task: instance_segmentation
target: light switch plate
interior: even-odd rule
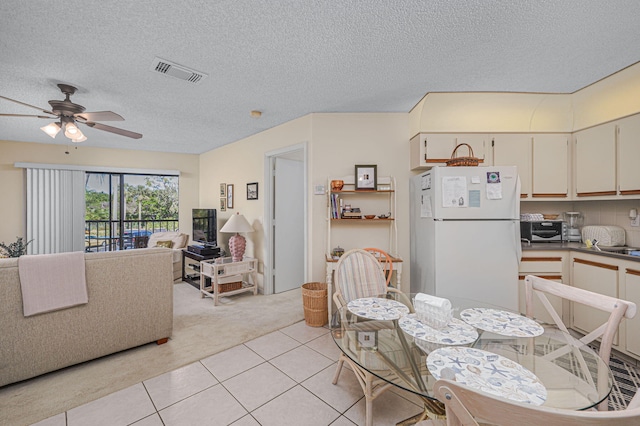
[[[323,185],[315,185],[314,188],[314,194],[317,195],[324,195],[325,193],[325,186]]]

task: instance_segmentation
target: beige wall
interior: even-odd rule
[[[7,243],[15,241],[17,236],[26,237],[25,208],[25,175],[23,169],[14,167],[14,163],[23,162],[88,166],[109,167],[118,168],[180,170],[179,193],[180,202],[179,223],[180,229],[191,235],[191,207],[198,207],[199,165],[197,155],[154,152],[131,150],[122,150],[86,147],[87,146],[70,147],[66,145],[0,141],[0,201],[2,205],[0,216],[0,240]]]
[[[358,114],[313,114],[294,120],[261,133],[201,155],[200,169],[201,173],[201,207],[219,206],[219,183],[234,183],[236,193],[235,208],[219,214],[219,229],[230,215],[239,211],[252,223],[256,231],[246,236],[248,241],[247,255],[255,256],[264,262],[266,255],[264,228],[264,160],[266,152],[308,142],[308,211],[309,233],[308,238],[309,260],[307,281],[325,281],[326,223],[327,195],[313,195],[313,186],[326,185],[329,176],[353,175],[355,164],[378,164],[378,175],[393,175],[398,183],[397,200],[398,208],[399,255],[407,259],[409,255],[408,222],[408,208],[409,148],[407,141],[408,115],[404,113],[388,114],[384,113]],[[259,182],[260,193],[258,201],[246,201],[246,182]],[[358,238],[340,242],[345,248],[369,245],[371,240],[364,232]],[[221,243],[225,245],[230,235],[221,234]],[[408,286],[408,280],[403,279],[403,285]]]

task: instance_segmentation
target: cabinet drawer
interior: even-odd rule
[[[555,273],[562,274],[563,266],[561,257],[523,257],[520,262],[519,269],[520,274],[534,274],[545,273],[543,274]]]

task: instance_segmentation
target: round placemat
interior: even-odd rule
[[[501,310],[486,308],[470,308],[461,312],[460,318],[467,323],[473,326],[483,330],[506,336],[515,337],[534,337],[543,334],[544,328],[534,320],[518,314]]]
[[[395,300],[382,298],[362,298],[350,301],[347,305],[348,310],[354,314],[364,318],[378,320],[395,320],[409,313],[409,308],[405,305]]]

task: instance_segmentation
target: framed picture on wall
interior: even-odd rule
[[[258,182],[254,182],[252,183],[248,183],[247,186],[247,200],[258,200]]]
[[[234,185],[232,184],[228,184],[227,187],[227,208],[232,209],[234,208]]]
[[[226,203],[227,199],[225,198],[220,198],[220,211],[226,211]]]
[[[226,198],[226,183],[221,183],[220,186],[220,193],[219,195],[222,199],[222,197]]]
[[[355,190],[376,190],[377,186],[377,165],[355,165]]]

